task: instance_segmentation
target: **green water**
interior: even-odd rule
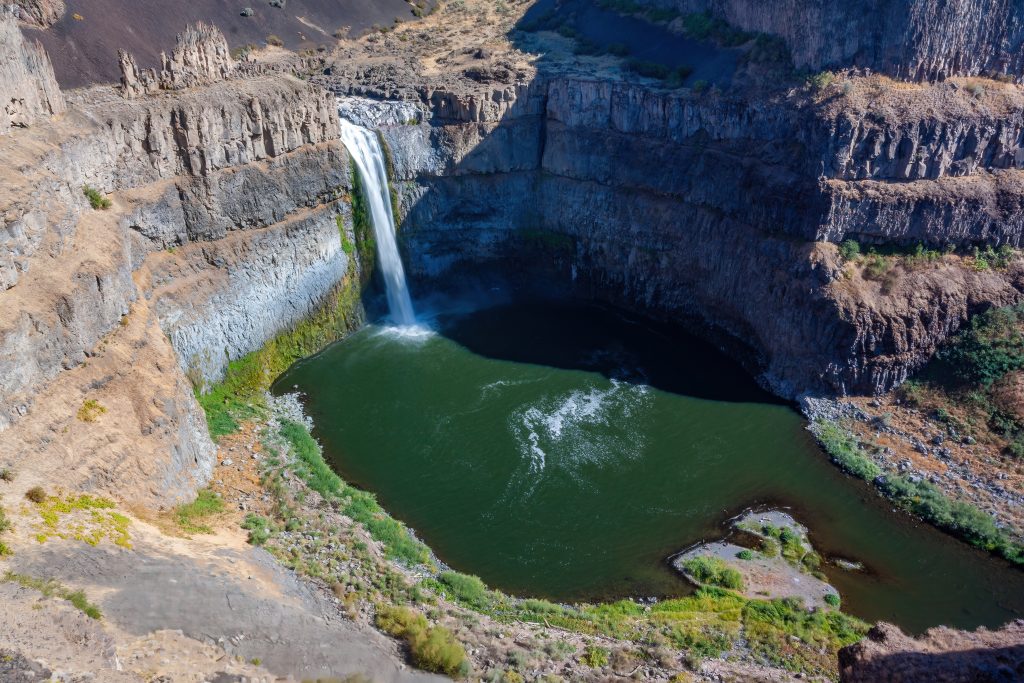
[[[798,413],[761,391],[741,369],[714,349],[680,332],[660,330],[604,309],[533,302],[438,318],[433,335],[409,338],[373,325],[290,369],[275,385],[275,391],[300,390],[330,462],[346,480],[375,492],[386,509],[411,526],[445,563],[513,594],[568,601],[685,594],[690,590],[668,567],[666,558],[696,541],[722,536],[724,521],[751,505],[786,505],[809,530],[822,555],[862,561],[867,570],[853,573],[830,564],[825,570],[851,612],[868,620],[885,619],[915,631],[941,623],[965,627],[996,625],[1024,613],[1024,573],[890,509],[870,488],[835,469],[811,440]]]

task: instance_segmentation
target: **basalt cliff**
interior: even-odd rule
[[[56,476],[71,485],[114,491],[126,485],[139,499],[168,503],[189,497],[209,479],[215,456],[192,386],[219,379],[229,359],[238,358],[315,311],[355,267],[341,248],[341,234],[350,228],[348,204],[339,201],[349,189],[348,159],[340,143],[334,103],[328,95],[287,74],[240,74],[219,31],[204,27],[182,34],[180,44],[144,93],[131,57],[125,56],[125,83],[120,87],[98,86],[61,96],[37,47],[23,40],[10,19],[4,21],[3,62],[32,68],[11,71],[4,85],[18,95],[11,122],[20,128],[0,139],[5,161],[0,296],[0,420],[7,460],[40,463],[39,477]],[[107,411],[103,430],[75,418],[84,401],[94,401]],[[110,207],[93,209],[83,188],[88,188]]]
[[[26,2],[0,10],[0,314],[0,473],[17,470],[17,480],[0,479],[8,502],[41,487],[101,495],[133,508],[144,571],[116,551],[92,547],[64,557],[45,546],[47,532],[22,524],[13,566],[21,572],[56,566],[66,579],[114,593],[129,575],[133,603],[107,600],[122,629],[152,641],[131,646],[141,661],[190,638],[207,641],[194,671],[222,674],[221,649],[232,655],[232,675],[299,677],[371,671],[383,681],[416,678],[398,665],[398,647],[370,627],[376,607],[339,584],[306,584],[245,543],[246,533],[202,543],[159,535],[164,513],[209,485],[230,498],[240,519],[253,510],[279,515],[290,539],[287,566],[300,571],[305,552],[326,553],[295,510],[344,527],[354,521],[287,475],[273,486],[296,494],[275,507],[260,468],[272,446],[256,427],[215,443],[201,403],[226,376],[269,387],[271,368],[243,366],[252,353],[276,347],[288,363],[319,349],[362,323],[362,300],[373,301],[372,246],[360,232],[357,188],[340,135],[338,114],[378,131],[388,155],[402,255],[416,292],[499,281],[513,290],[556,291],[694,328],[740,359],[776,394],[789,399],[876,398],[903,384],[979,312],[1024,301],[1024,38],[1024,6],[1017,0],[823,0],[634,0],[616,5],[628,14],[675,12],[656,29],[686,39],[685,17],[696,14],[746,32],[746,47],[716,46],[740,67],[712,85],[641,76],[608,54],[580,60],[567,30],[532,37],[517,21],[533,3],[469,1],[430,16],[432,4],[412,3],[423,27],[395,25],[303,55],[231,44],[213,25],[190,25],[156,63],[120,52],[120,82],[61,90],[46,52],[30,35],[67,20],[64,2]],[[848,680],[870,680],[892,650],[929,649],[884,629],[842,659],[838,673]],[[836,69],[810,84],[802,78],[779,86],[739,53],[768,39],[786,44],[789,71]],[[781,669],[716,660],[699,674],[710,680],[789,680]],[[479,668],[541,627],[485,641],[505,623],[460,634],[484,640],[470,655]],[[104,671],[115,671],[127,646],[76,622],[72,645],[100,638]],[[37,627],[14,607],[3,607],[23,640],[0,646],[0,676]],[[271,426],[303,419],[286,400],[258,417]],[[161,609],[131,611],[165,589],[175,598],[170,623]],[[28,605],[25,589],[0,583],[7,605]],[[363,529],[351,547],[368,546],[382,565],[388,559]],[[871,259],[853,259],[842,244],[877,250]],[[249,640],[230,631],[234,619],[253,623]],[[658,678],[672,667],[647,663],[634,669]],[[909,654],[899,666],[925,666]],[[320,643],[351,642],[335,651]]]

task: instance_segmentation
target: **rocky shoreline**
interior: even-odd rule
[[[968,437],[957,438],[949,433],[947,425],[893,401],[892,396],[881,399],[835,399],[804,397],[800,401],[800,407],[809,422],[808,430],[820,437],[819,424],[836,424],[868,445],[884,441],[887,445],[865,449],[864,453],[878,465],[884,474],[905,476],[912,482],[926,481],[940,489],[949,499],[968,502],[995,518],[997,525],[1018,540],[1024,539],[1024,495],[1006,488],[1007,474],[999,467],[985,467],[982,456],[991,451]],[[909,428],[895,427],[896,414]],[[877,478],[872,483],[877,486],[884,482]]]

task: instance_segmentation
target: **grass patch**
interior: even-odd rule
[[[209,517],[224,512],[224,503],[220,496],[208,489],[203,489],[198,492],[197,498],[193,502],[180,505],[174,510],[174,517],[180,529],[186,533],[196,533],[207,534],[212,533],[212,529],[201,521]]]
[[[873,481],[882,474],[881,468],[872,460],[862,452],[854,436],[833,422],[819,420],[814,423],[812,431],[835,463],[842,469],[855,476],[866,481]]]
[[[112,204],[111,200],[103,195],[97,190],[86,184],[83,188],[83,194],[87,197],[91,207],[95,210],[105,210],[110,208]]]
[[[729,567],[721,558],[702,556],[686,560],[683,564],[684,570],[700,583],[735,590],[742,590],[743,586],[742,575],[736,570]]]
[[[450,589],[456,599],[464,603],[478,605],[485,605],[488,601],[488,590],[482,580],[475,576],[468,575],[453,571],[445,571],[440,574],[438,578],[443,585]]]
[[[107,499],[87,494],[75,495],[64,495],[44,496],[43,502],[37,502],[37,510],[41,521],[36,525],[35,539],[40,543],[44,543],[51,538],[80,541],[96,547],[105,538],[121,548],[131,549],[129,530],[130,522],[129,518],[115,511],[115,504]]]
[[[453,678],[465,678],[469,673],[469,663],[464,649],[448,629],[438,626],[430,626],[423,615],[406,607],[382,605],[377,610],[376,623],[378,628],[406,642],[413,662],[418,668],[447,675]]]
[[[858,641],[867,630],[863,622],[837,611],[807,611],[801,601],[789,598],[769,601],[751,600],[743,607],[744,633],[753,654],[769,665],[780,666],[789,670],[811,674],[827,670],[835,666],[833,661],[839,648]]]
[[[90,602],[82,590],[72,591],[55,580],[51,579],[42,579],[9,571],[3,575],[3,581],[16,583],[25,588],[36,590],[43,594],[47,598],[57,597],[66,600],[89,617],[93,619],[98,620],[102,618],[102,614],[98,606]]]
[[[736,558],[747,561],[752,560],[754,557],[753,551],[746,549],[736,552]]]
[[[883,494],[905,510],[971,544],[1002,556],[1016,564],[1024,565],[1024,547],[1014,541],[1002,530],[997,527],[991,516],[969,503],[949,499],[938,487],[924,480],[916,481],[900,475],[881,475],[881,470],[863,454],[860,446],[852,435],[837,424],[824,421],[816,421],[812,430],[837,464],[860,477],[873,481],[877,479],[879,488]],[[867,461],[872,467],[863,466]]]
[[[280,433],[296,457],[295,471],[310,487],[326,499],[342,501],[342,511],[354,520],[363,524],[374,539],[383,543],[388,558],[400,560],[410,565],[425,564],[430,560],[429,550],[421,543],[415,540],[404,525],[388,515],[378,504],[374,495],[347,485],[334,473],[323,459],[321,448],[304,425],[290,420],[282,420]]]
[[[107,408],[94,399],[86,399],[78,410],[76,416],[80,421],[87,422],[93,422],[97,421],[99,417],[107,412]]]

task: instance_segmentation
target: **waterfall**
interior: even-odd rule
[[[340,119],[342,141],[354,160],[359,172],[376,240],[378,258],[385,285],[391,317],[400,326],[413,326],[416,321],[403,266],[397,247],[395,221],[392,209],[383,152],[377,135],[372,131],[354,124],[344,119]]]

